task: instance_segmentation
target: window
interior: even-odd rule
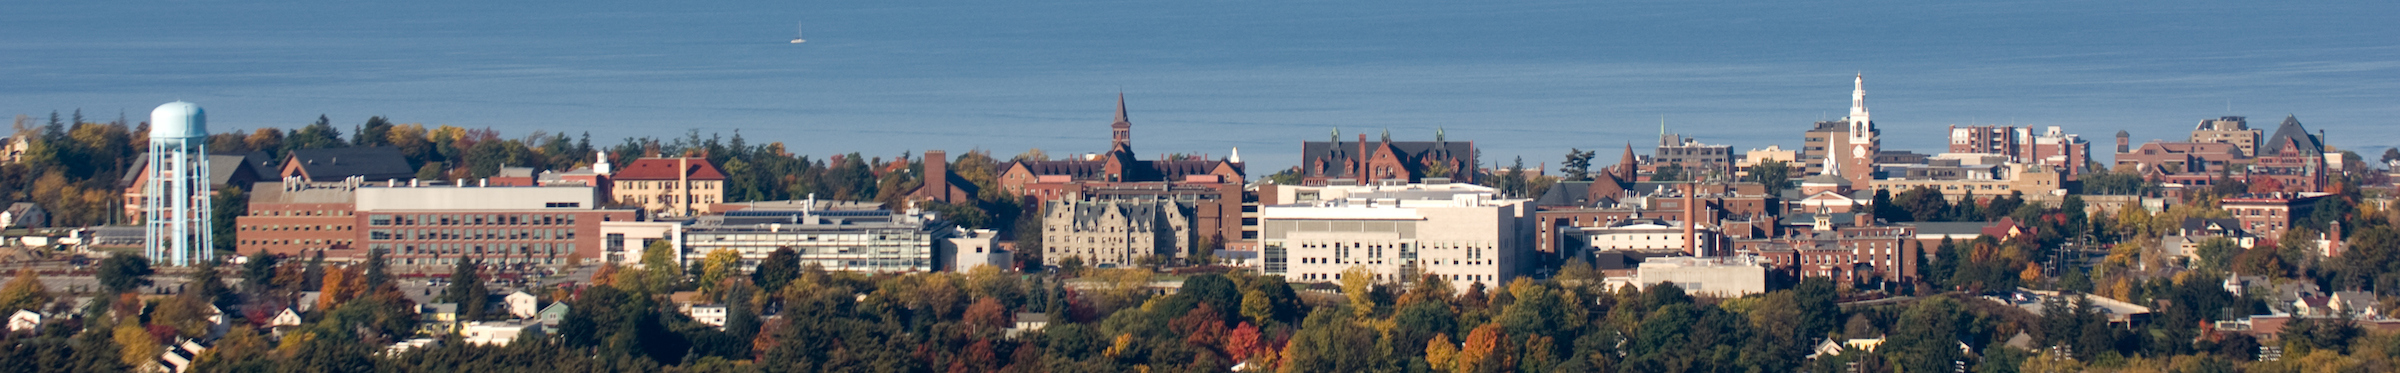
[[[576,208],[580,207],[580,202],[548,202],[545,207],[550,208]]]

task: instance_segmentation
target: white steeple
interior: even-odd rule
[[[1870,114],[1864,103],[1865,92],[1863,88],[1863,72],[1854,78],[1853,105],[1850,109],[1848,120],[1851,124],[1851,135],[1855,138],[1861,138],[1866,137],[1861,133],[1872,131],[1872,126]]]
[[[1227,161],[1231,163],[1235,163],[1237,164],[1242,163],[1241,157],[1239,155],[1238,151],[1238,147],[1233,147]]]

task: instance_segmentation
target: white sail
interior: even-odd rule
[[[801,37],[804,33],[804,23],[802,24],[796,25],[796,33],[795,38],[791,39],[790,43],[795,44],[803,43],[806,41]]]

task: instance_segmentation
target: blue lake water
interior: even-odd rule
[[[1852,74],[1866,73],[1869,104],[1891,147],[1939,152],[1947,124],[2063,125],[2106,150],[2120,128],[2139,140],[2180,138],[2200,119],[2245,114],[2264,127],[2291,113],[2344,149],[2375,150],[2400,139],[2400,2],[1782,1],[1721,2],[1663,1],[1471,2],[1443,1],[576,1],[19,1],[0,7],[13,17],[0,24],[0,114],[43,115],[80,108],[103,121],[181,98],[207,107],[214,131],[302,125],[323,113],[346,125],[380,114],[401,122],[496,128],[513,137],[535,131],[591,133],[597,140],[738,131],[752,142],[779,141],[804,154],[985,149],[1004,157],[1033,147],[1059,154],[1104,150],[1116,92],[1129,96],[1139,152],[1223,154],[1237,146],[1258,175],[1296,163],[1299,141],[1391,131],[1396,139],[1429,139],[1436,128],[1483,146],[1487,165],[1522,155],[1528,164],[1554,164],[1568,147],[1615,150],[1630,142],[1646,154],[1663,118],[1673,131],[1746,150],[1773,144],[1794,147],[1811,122],[1845,114]],[[786,43],[804,20],[809,43]]]

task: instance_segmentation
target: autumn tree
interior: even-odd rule
[[[32,268],[18,270],[16,275],[8,282],[4,286],[0,286],[0,312],[6,312],[16,310],[26,310],[41,311],[43,306],[48,305],[53,299],[46,287],[40,280]]]

